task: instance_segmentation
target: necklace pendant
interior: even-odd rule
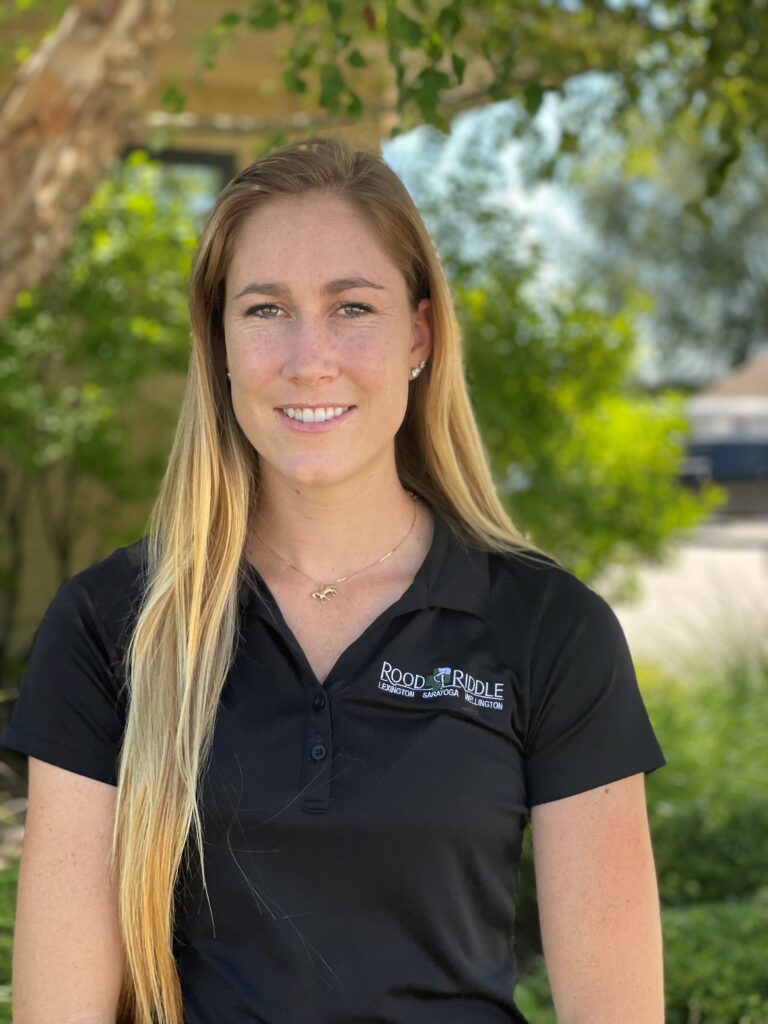
[[[329,598],[337,593],[336,589],[331,583],[322,587],[317,591],[313,592],[311,596],[316,599],[320,599],[321,603],[327,601]]]

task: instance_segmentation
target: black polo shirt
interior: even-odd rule
[[[408,589],[347,648],[321,686],[257,571],[240,591],[241,626],[236,657],[224,688],[201,795],[210,904],[203,893],[196,856],[185,856],[176,892],[177,922],[174,938],[187,1024],[495,1024],[525,1021],[512,998],[517,975],[514,935],[518,867],[523,833],[532,805],[563,798],[666,763],[644,708],[624,634],[612,609],[597,593],[552,560],[543,565],[458,544],[444,519],[437,516],[431,548]],[[143,539],[74,575],[59,589],[40,624],[3,745],[113,785],[126,708],[120,657],[139,591]]]

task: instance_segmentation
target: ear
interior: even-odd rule
[[[412,327],[412,343],[410,351],[412,358],[418,361],[427,360],[432,352],[433,334],[432,304],[430,298],[422,298],[417,309],[413,314]]]

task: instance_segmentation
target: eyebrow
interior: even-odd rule
[[[347,277],[328,281],[321,290],[321,294],[337,294],[343,291],[354,288],[372,288],[382,290],[386,290],[384,286],[371,281],[363,277]],[[252,282],[245,287],[233,297],[236,300],[247,294],[262,294],[276,296],[290,293],[290,287],[285,282]]]

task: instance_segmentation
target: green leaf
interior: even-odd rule
[[[422,28],[418,23],[404,14],[396,8],[392,7],[388,12],[387,23],[387,30],[391,40],[410,46],[418,45],[422,37]]]
[[[452,53],[451,58],[453,70],[458,84],[462,84],[466,65],[465,59],[456,53]]]
[[[271,29],[275,27],[279,24],[280,18],[277,6],[274,2],[264,2],[260,10],[255,4],[248,19],[249,25],[255,29]]]
[[[221,16],[217,24],[223,28],[232,28],[237,26],[242,20],[242,15],[236,11],[230,11]]]
[[[320,106],[336,113],[339,109],[339,96],[345,89],[345,81],[337,65],[330,62],[324,62],[320,68],[321,93],[319,99]]]
[[[445,47],[442,38],[438,32],[434,31],[422,39],[422,48],[433,61],[439,61],[443,55]]]
[[[217,47],[213,40],[205,40],[198,45],[197,50],[198,60],[201,66],[206,69],[212,69],[215,65],[215,58],[217,51]]]
[[[176,84],[170,84],[164,91],[161,98],[161,105],[174,113],[179,113],[183,111],[186,105],[186,97]]]
[[[436,29],[446,40],[451,40],[462,26],[462,21],[455,6],[451,5],[443,9],[438,16],[436,23]]]
[[[367,62],[363,54],[358,49],[354,49],[347,54],[346,59],[348,63],[351,67],[363,67],[367,66]]]
[[[340,0],[328,0],[327,6],[332,22],[336,25],[340,22],[342,14],[342,5]]]
[[[349,89],[349,98],[347,104],[346,110],[348,114],[354,117],[358,117],[362,115],[364,108],[362,101],[358,94]]]
[[[487,90],[489,96],[492,100],[497,101],[505,100],[509,97],[510,91],[508,86],[505,82],[496,81],[489,86]]]
[[[415,85],[415,96],[421,112],[427,121],[437,123],[439,119],[437,111],[437,104],[441,92],[450,86],[450,79],[445,73],[433,68],[425,68],[418,74]]]
[[[301,69],[305,69],[311,64],[317,48],[316,44],[294,45],[290,47],[288,54],[293,64],[294,68]]]
[[[524,91],[524,101],[526,109],[531,116],[535,115],[541,105],[544,95],[544,91],[538,83],[529,81],[526,84]]]
[[[287,89],[291,92],[296,93],[304,93],[307,89],[307,84],[298,74],[294,67],[289,67],[282,72],[282,80]]]

